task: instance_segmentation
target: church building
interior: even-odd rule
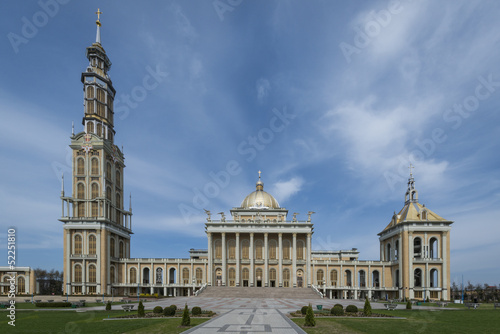
[[[89,64],[81,76],[83,88],[83,131],[72,134],[70,147],[73,153],[72,191],[68,194],[63,187],[61,191],[64,250],[64,293],[71,295],[107,294],[136,296],[140,293],[173,296],[197,294],[207,286],[248,287],[269,287],[279,289],[313,289],[328,298],[358,299],[371,298],[450,299],[450,233],[452,221],[444,219],[419,202],[413,175],[411,171],[402,209],[392,215],[388,224],[379,234],[380,261],[359,260],[356,247],[349,250],[311,250],[314,227],[312,220],[313,211],[309,211],[306,221],[298,220],[295,212],[290,219],[288,210],[280,206],[277,200],[264,190],[264,183],[259,172],[255,190],[243,197],[240,205],[230,209],[228,219],[224,212],[219,219],[213,219],[210,210],[206,219],[207,249],[189,249],[189,258],[131,258],[132,209],[124,206],[125,156],[114,143],[115,136],[113,102],[116,93],[109,75],[111,63],[101,43],[100,32],[101,24],[98,18],[96,41],[85,50]]]

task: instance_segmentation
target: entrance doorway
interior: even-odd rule
[[[258,268],[256,271],[256,286],[258,287],[262,287],[262,273],[263,273],[261,268]]]
[[[298,271],[297,269],[297,287],[301,288],[302,286],[303,288],[303,272],[300,268]]]
[[[220,268],[216,269],[216,286],[222,286],[222,270],[223,269]]]

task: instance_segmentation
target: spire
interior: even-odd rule
[[[259,191],[259,190],[262,191],[263,189],[264,184],[261,180],[261,172],[260,170],[258,171],[259,175],[259,179],[257,183],[256,184],[256,190]]]
[[[415,188],[415,182],[413,177],[412,170],[415,167],[410,163],[409,167],[408,167],[410,171],[410,175],[408,181],[408,187],[405,196],[405,204],[411,202],[417,202],[418,204],[418,192]]]
[[[61,197],[64,197],[65,192],[64,189],[64,173],[62,173],[61,184],[62,184],[61,191]]]
[[[96,39],[96,43],[101,44],[101,40],[100,29],[101,25],[100,20],[100,14],[102,14],[102,13],[98,7],[98,11],[94,13],[97,14],[98,18],[96,22],[97,28]]]

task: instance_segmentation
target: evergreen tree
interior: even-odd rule
[[[372,314],[372,310],[371,305],[367,297],[365,300],[365,302],[363,312],[365,316],[370,316]]]
[[[314,315],[311,304],[309,304],[306,312],[305,321],[305,326],[312,327],[313,327],[316,325],[316,321],[314,317]]]
[[[140,301],[138,307],[138,316],[140,317],[144,317],[145,315],[144,307],[142,301]]]
[[[107,310],[105,311],[110,311],[111,309],[111,303],[112,302],[108,301],[105,308]]]
[[[183,312],[181,326],[190,326],[190,321],[189,310],[187,304],[185,304],[185,307]]]

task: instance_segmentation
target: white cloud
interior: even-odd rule
[[[271,193],[280,203],[285,202],[291,197],[297,193],[301,190],[304,183],[303,179],[299,177],[294,177],[287,181],[281,181],[274,184]]]
[[[271,89],[270,83],[267,79],[263,78],[261,78],[257,81],[256,85],[257,95],[257,100],[261,103],[265,100],[267,96],[268,96]]]

